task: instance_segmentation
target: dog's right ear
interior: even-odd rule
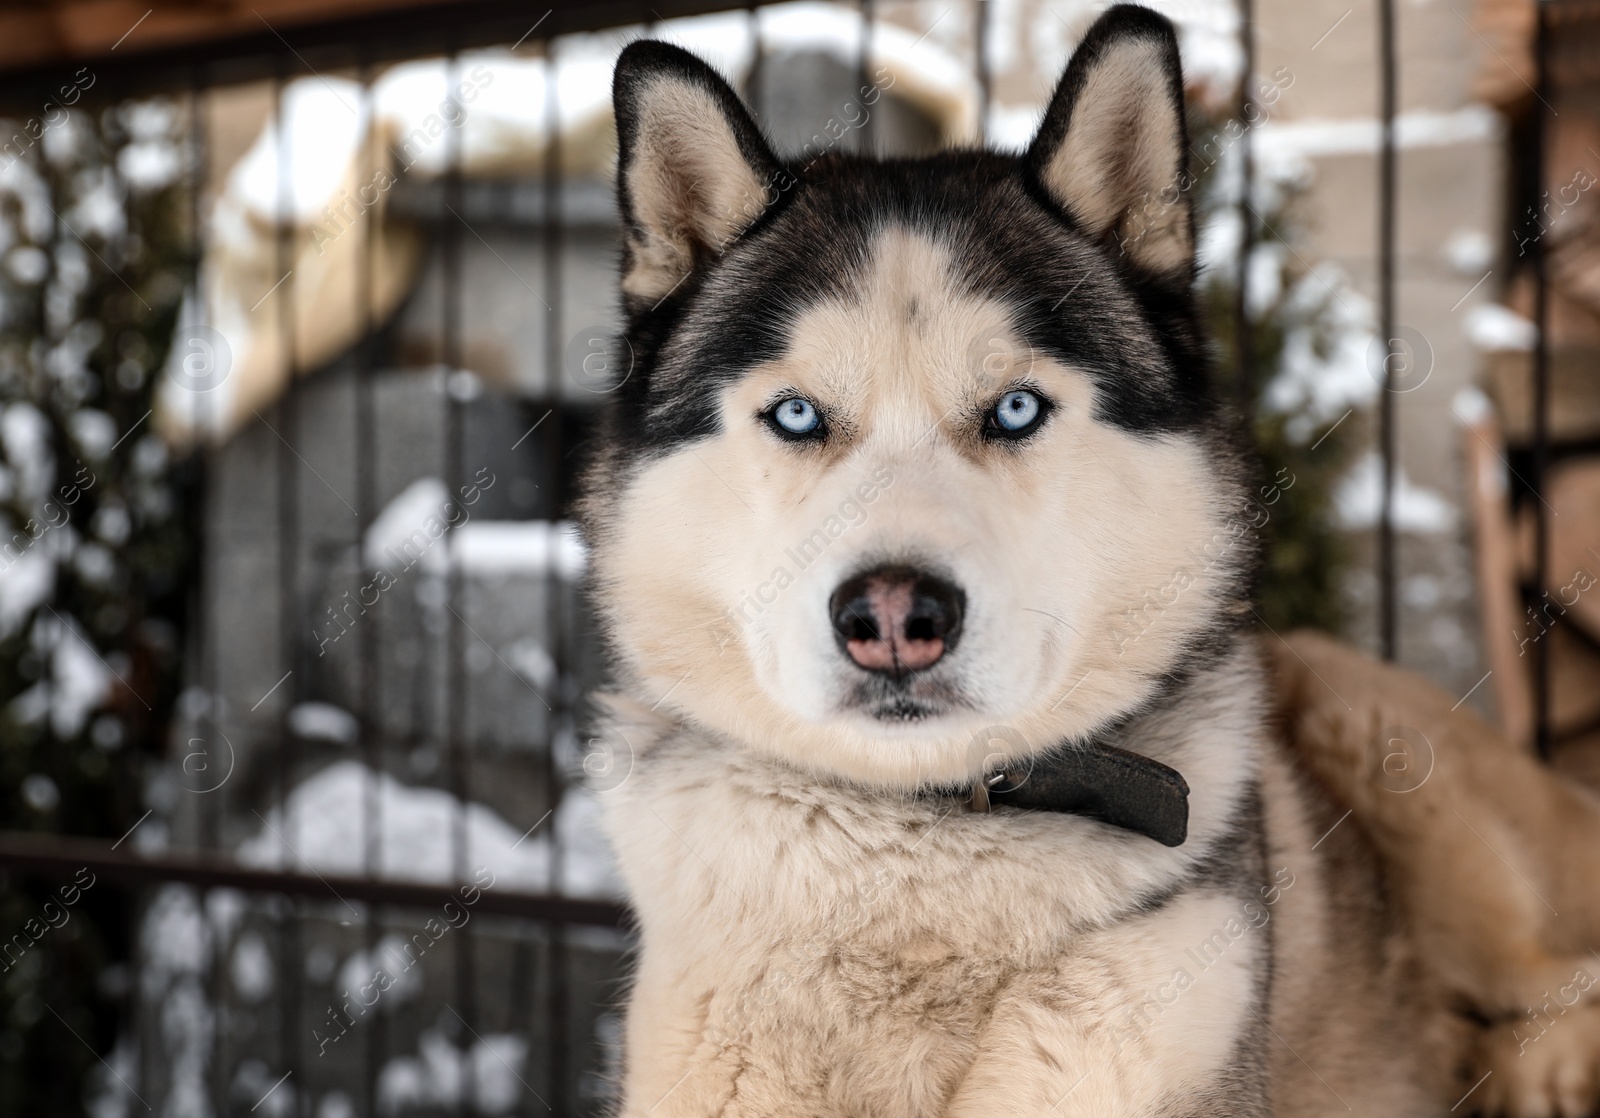
[[[716,257],[757,219],[769,203],[780,166],[736,93],[714,70],[689,52],[660,41],[635,41],[621,53],[615,71],[613,91],[619,148],[618,199],[626,236],[622,291],[630,315],[654,306],[679,286],[695,268]]]

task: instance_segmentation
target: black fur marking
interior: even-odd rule
[[[880,231],[896,227],[928,237],[946,247],[968,292],[1009,304],[1019,340],[1091,375],[1099,390],[1099,418],[1129,431],[1150,434],[1195,430],[1216,417],[1194,301],[1138,275],[1116,250],[1081,235],[1026,190],[1019,158],[997,154],[952,152],[920,160],[876,161],[844,156],[826,156],[796,175],[798,185],[716,261],[700,270],[659,305],[633,317],[627,330],[636,372],[619,395],[614,434],[630,453],[653,453],[717,433],[720,392],[748,369],[782,355],[798,314],[826,298],[848,299],[861,278]]]
[[[831,153],[801,165],[780,166],[731,88],[704,63],[667,43],[635,42],[619,59],[615,88],[619,134],[619,208],[630,229],[637,228],[627,175],[638,126],[638,99],[662,73],[710,91],[753,169],[777,189],[750,227],[721,253],[698,255],[692,274],[653,307],[628,307],[634,374],[615,399],[609,435],[619,464],[717,434],[722,391],[747,370],[783,354],[796,317],[825,298],[849,299],[883,230],[898,228],[930,238],[946,248],[968,293],[1008,303],[1020,341],[1090,374],[1099,389],[1098,418],[1134,433],[1194,431],[1212,423],[1219,412],[1210,392],[1207,357],[1192,293],[1192,267],[1180,283],[1141,271],[1113,240],[1089,237],[1039,182],[1038,167],[1061,141],[1098,49],[1117,36],[1152,36],[1162,39],[1176,118],[1182,127],[1181,76],[1171,24],[1145,9],[1120,6],[1099,21],[1069,67],[1033,146],[1025,157],[960,150],[914,160],[881,160]]]

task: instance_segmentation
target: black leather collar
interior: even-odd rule
[[[1098,742],[1062,747],[1050,753],[1020,761],[990,775],[973,786],[971,805],[974,811],[988,811],[993,805],[1082,815],[1142,834],[1168,847],[1182,846],[1187,836],[1189,786],[1175,769],[1145,756]]]

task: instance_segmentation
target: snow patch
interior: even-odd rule
[[[587,565],[587,550],[575,525],[567,521],[532,521],[474,521],[463,524],[452,535],[451,556],[456,565],[466,574],[495,576],[513,574],[541,577],[553,574],[563,579],[574,580],[581,576]]]
[[[516,1033],[492,1033],[482,1036],[465,1052],[455,1046],[437,1029],[427,1029],[418,1036],[419,1056],[396,1057],[385,1064],[378,1078],[378,1110],[385,1115],[396,1115],[427,1107],[454,1107],[462,1101],[464,1080],[471,1075],[471,1096],[475,1109],[482,1114],[503,1114],[514,1108],[525,1089],[515,1069],[523,1066],[528,1054],[528,1043]]]
[[[1467,315],[1465,329],[1470,342],[1484,352],[1526,352],[1535,349],[1538,337],[1538,327],[1534,322],[1501,304],[1487,303],[1472,308]]]
[[[321,702],[305,702],[293,706],[288,715],[288,726],[292,733],[304,739],[329,741],[341,744],[352,744],[359,735],[359,723],[354,715],[335,705]]]
[[[1374,118],[1269,120],[1258,126],[1259,148],[1270,155],[1288,153],[1307,158],[1370,153],[1376,152],[1380,146],[1381,126],[1379,120]],[[1491,140],[1499,135],[1500,124],[1496,113],[1485,106],[1475,105],[1453,111],[1420,110],[1399,114],[1395,119],[1395,141],[1398,148],[1440,147]]]
[[[417,561],[416,556],[420,553],[421,567],[427,573],[444,573],[447,558],[443,548],[436,551],[431,546],[435,539],[424,527],[432,517],[442,524],[451,500],[449,490],[441,479],[429,476],[414,481],[386,505],[368,528],[363,545],[364,561],[368,569],[388,569],[396,565],[405,566]]]
[[[1493,263],[1494,243],[1488,234],[1477,230],[1457,229],[1451,233],[1442,246],[1442,253],[1449,266],[1459,275],[1474,277],[1482,276]]]
[[[1292,415],[1290,436],[1301,442],[1315,429],[1339,419],[1350,409],[1370,403],[1379,393],[1380,383],[1371,366],[1374,337],[1372,305],[1350,287],[1339,270],[1324,265],[1295,281],[1286,300],[1292,324],[1284,336],[1280,370],[1262,392],[1262,407],[1273,413]],[[1314,329],[1302,321],[1318,304],[1324,304],[1321,329]]]
[[[1468,425],[1479,425],[1488,419],[1493,413],[1493,405],[1489,398],[1481,389],[1469,386],[1458,391],[1452,399],[1452,410],[1460,421]]]
[[[357,875],[364,873],[366,794],[371,786],[377,805],[380,859],[379,876],[443,883],[456,880],[452,843],[458,817],[464,824],[468,871],[484,866],[495,875],[495,887],[542,892],[552,887],[550,837],[538,828],[529,836],[482,803],[462,803],[444,789],[407,786],[386,773],[375,774],[354,759],[331,764],[290,791],[286,811],[276,806],[267,814],[266,826],[239,846],[236,856],[243,864],[264,867],[295,865],[326,873]],[[621,886],[611,854],[599,826],[599,807],[594,793],[582,787],[568,788],[555,814],[554,829],[561,846],[560,880],[563,893],[579,896],[620,897]]]
[[[1358,460],[1335,488],[1334,505],[1336,518],[1342,527],[1349,530],[1367,530],[1378,526],[1382,493],[1382,462],[1376,452],[1369,452]],[[1436,491],[1415,485],[1397,464],[1392,492],[1393,520],[1397,530],[1423,534],[1447,533],[1456,526],[1456,509]]]
[[[230,963],[230,976],[234,987],[245,1001],[252,1003],[259,1002],[273,991],[275,979],[275,969],[271,954],[264,940],[258,933],[249,932],[239,937],[232,951]]]
[[[385,933],[373,950],[360,949],[353,953],[339,970],[334,990],[346,996],[350,996],[370,985],[381,971],[393,981],[380,987],[380,1002],[388,1012],[419,995],[424,985],[423,968],[415,965],[416,960],[407,950],[408,940],[395,932]]]

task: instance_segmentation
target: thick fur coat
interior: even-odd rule
[[[658,42],[631,44],[616,68],[620,203],[626,227],[622,284],[634,368],[618,395],[583,502],[598,604],[618,670],[600,733],[629,774],[606,794],[608,824],[640,923],[641,955],[628,1009],[623,1115],[843,1116],[1444,1114],[1459,1069],[1371,846],[1281,747],[1249,602],[1260,519],[1228,418],[1213,394],[1193,296],[1194,232],[1177,42],[1166,19],[1120,6],[1098,21],[1072,59],[1030,149],[1018,157],[970,151],[896,162],[826,153],[804,165],[780,162],[726,82],[688,53]],[[968,810],[972,787],[997,767],[1110,744],[1174,767],[1190,785],[1188,841],[1171,848],[1093,818],[1047,811]]]

